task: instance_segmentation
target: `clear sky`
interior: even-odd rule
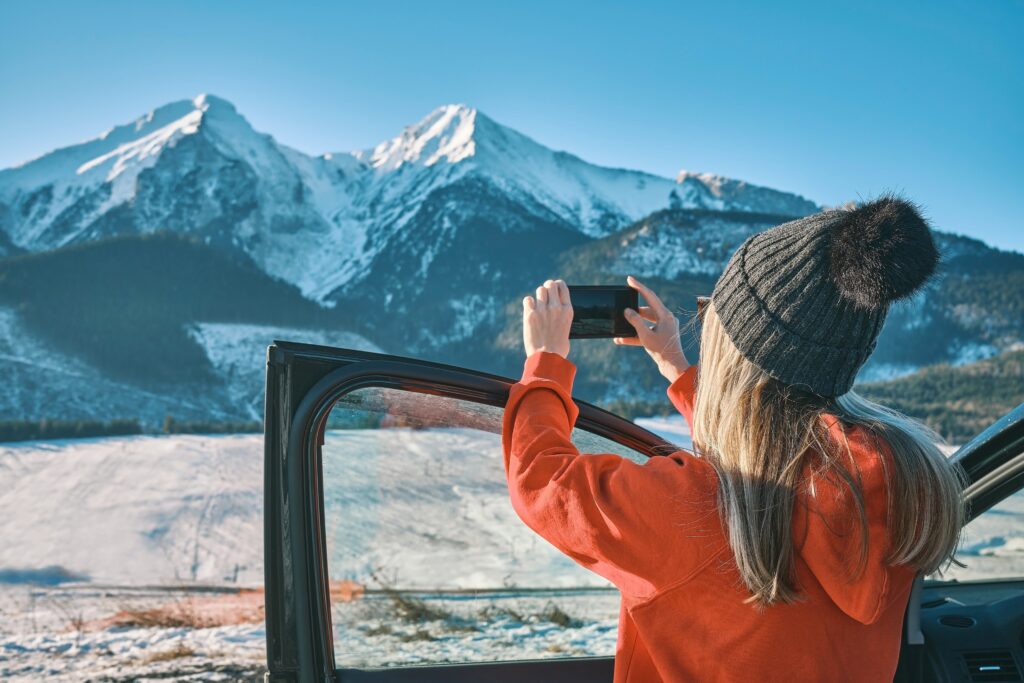
[[[821,204],[834,204],[895,189],[923,204],[936,227],[979,237],[997,246],[1024,251],[1024,0],[809,2],[563,2],[558,0],[501,2],[310,2],[208,1],[56,2],[0,2],[0,168],[91,137],[165,103],[209,91],[232,101],[256,128],[310,154],[373,146],[442,104],[463,102],[551,147],[568,150],[592,162],[674,176],[681,168],[717,173],[801,194]]]

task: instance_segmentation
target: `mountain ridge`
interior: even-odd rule
[[[803,197],[715,175],[684,170],[674,179],[594,165],[568,152],[553,150],[465,105],[446,105],[368,150],[309,156],[255,130],[228,100],[208,95],[168,104],[94,139],[0,172],[0,258],[0,300],[6,339],[35,334],[64,374],[50,376],[28,347],[6,361],[27,379],[25,391],[0,407],[29,417],[104,418],[104,413],[53,397],[87,395],[89,383],[105,377],[103,406],[132,405],[117,397],[137,373],[149,423],[179,404],[181,419],[202,419],[204,409],[230,420],[260,415],[261,360],[253,353],[275,330],[299,340],[377,348],[515,377],[521,369],[520,299],[542,280],[559,275],[576,284],[624,284],[626,274],[638,275],[681,312],[690,309],[693,295],[709,293],[724,263],[746,236],[818,209]],[[905,374],[925,364],[983,359],[1024,340],[1024,255],[990,249],[983,242],[936,231],[944,256],[943,277],[919,297],[894,310],[861,381]],[[614,344],[574,343],[580,365],[579,396],[596,401],[662,396],[661,377]],[[163,358],[176,358],[181,370],[164,399],[153,396]],[[206,300],[184,307],[174,294]],[[65,330],[73,328],[81,344],[69,344]],[[134,271],[124,258],[153,265]],[[91,322],[80,313],[92,310],[103,314]],[[57,416],[38,412],[59,403]],[[688,351],[696,354],[696,340],[686,339]]]
[[[360,254],[367,233],[379,229],[381,224],[403,225],[409,214],[400,200],[411,193],[417,198],[470,174],[480,174],[512,194],[533,200],[591,236],[603,235],[674,201],[690,208],[750,208],[750,202],[738,195],[755,191],[739,181],[730,196],[723,196],[710,176],[688,175],[677,181],[645,172],[595,166],[568,152],[554,151],[466,105],[443,105],[396,136],[366,150],[310,156],[276,142],[271,135],[257,132],[229,101],[210,94],[166,104],[129,123],[111,128],[98,138],[63,148],[0,172],[0,229],[15,246],[32,252],[92,238],[89,226],[104,214],[136,200],[138,175],[161,166],[161,158],[188,136],[207,137],[211,155],[238,162],[253,170],[275,205],[264,213],[295,218],[330,235],[325,250],[337,259],[355,263],[322,287],[283,271],[272,274],[294,281],[311,298],[322,299],[373,256]],[[235,242],[271,270],[271,263],[251,241],[258,236],[287,251],[273,222],[267,216],[236,235]],[[759,201],[789,202],[791,216],[812,212],[817,206],[799,196],[758,187]],[[153,230],[154,226],[142,220],[136,231]],[[323,265],[316,258],[306,255],[307,266]]]

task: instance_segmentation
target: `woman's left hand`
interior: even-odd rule
[[[537,351],[548,351],[566,358],[570,350],[569,333],[573,318],[573,314],[568,287],[564,281],[550,279],[536,289],[536,299],[528,295],[523,300],[523,330],[524,344],[527,358]]]

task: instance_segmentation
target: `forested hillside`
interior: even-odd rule
[[[953,443],[963,443],[979,433],[997,419],[1024,402],[1024,350],[1015,350],[985,360],[957,367],[941,364],[922,369],[908,376],[885,382],[872,383],[855,386],[855,390],[867,398],[922,420]]]

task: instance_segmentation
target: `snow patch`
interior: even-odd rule
[[[886,381],[900,378],[911,374],[920,369],[919,365],[907,363],[868,363],[857,375],[856,381],[865,383],[870,382]]]
[[[393,171],[408,163],[417,164],[428,167],[440,162],[457,163],[475,154],[474,128],[477,111],[462,105],[448,105],[437,109],[416,124],[407,127],[400,135],[381,143],[371,150],[358,151],[353,154],[358,159],[365,160],[375,169],[382,172]]]
[[[955,349],[951,349],[952,357],[950,364],[954,366],[959,366],[991,358],[999,354],[1000,350],[995,345],[974,342],[965,344]]]

